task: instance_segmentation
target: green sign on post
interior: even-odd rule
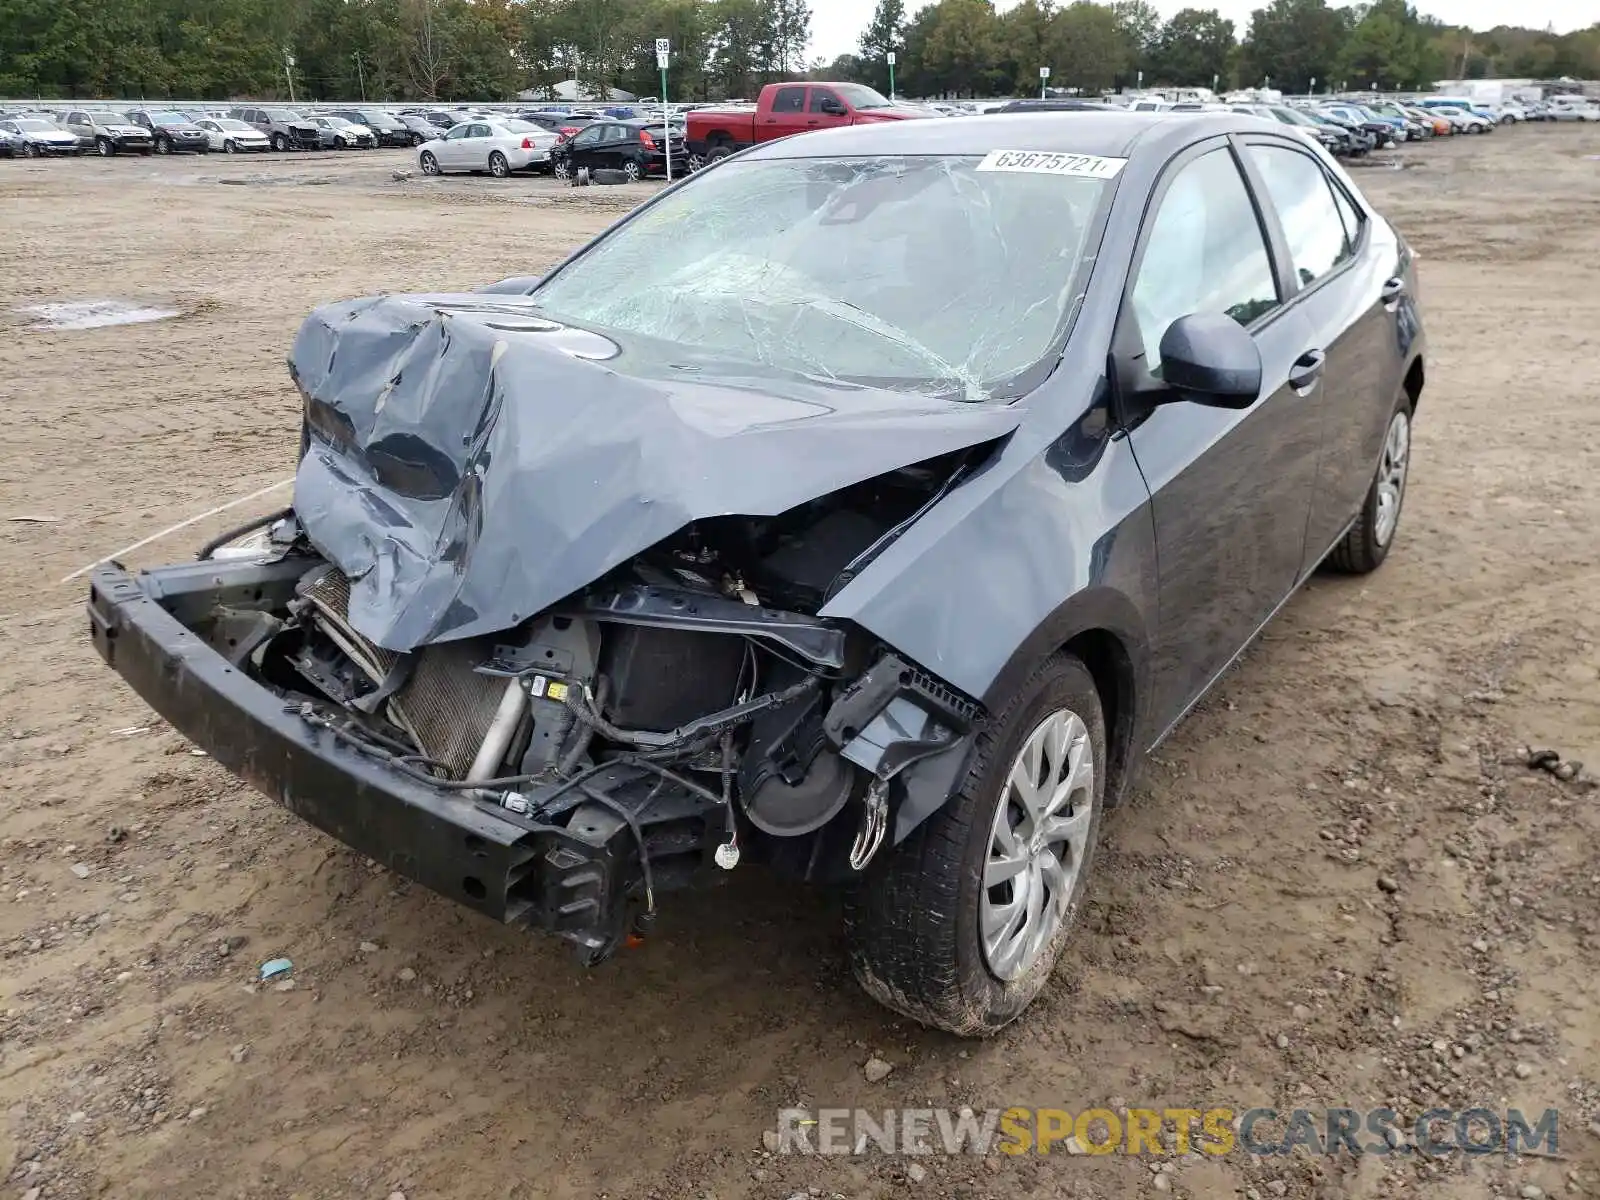
[[[667,74],[670,52],[670,41],[666,38],[658,38],[655,43],[658,66],[661,76],[661,101],[663,108],[664,142],[666,161],[666,176],[668,183],[672,181],[671,140],[672,135],[670,109],[668,103],[668,89]]]

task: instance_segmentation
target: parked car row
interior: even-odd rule
[[[436,135],[437,127],[415,128],[400,116],[375,107],[304,110],[282,105],[252,105],[210,109],[150,107],[120,109],[104,106],[0,112],[0,156],[50,156],[94,153],[107,158],[118,154],[225,153],[231,154],[274,151],[364,149],[416,145]]]

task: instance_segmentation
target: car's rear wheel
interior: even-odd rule
[[[1021,1014],[1045,986],[1075,920],[1097,844],[1105,786],[1106,732],[1100,699],[1091,674],[1077,658],[1057,653],[1041,664],[979,735],[960,786],[943,808],[872,866],[849,900],[846,915],[852,968],[860,985],[879,1002],[925,1024],[965,1036],[991,1035]]]
[[[638,182],[645,174],[644,169],[637,160],[629,159],[623,164],[623,171],[629,182]]]
[[[423,152],[420,157],[419,164],[422,171],[425,175],[436,176],[441,173],[439,165],[434,155],[430,152]]]
[[[1378,467],[1357,520],[1330,554],[1327,561],[1336,570],[1354,574],[1365,574],[1376,570],[1386,559],[1396,536],[1402,512],[1408,478],[1411,438],[1412,406],[1409,397],[1403,397],[1388,426]]]
[[[103,157],[112,157],[116,152],[116,148],[109,138],[96,138],[96,150],[99,155]]]
[[[508,161],[503,153],[496,151],[490,154],[488,160],[488,168],[491,175],[497,178],[507,178],[511,172]]]

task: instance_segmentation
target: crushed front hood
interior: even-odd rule
[[[509,628],[572,593],[696,520],[725,515],[767,516],[891,470],[1005,435],[1020,423],[1017,406],[969,404],[879,389],[782,381],[707,380],[658,368],[645,379],[613,369],[630,352],[595,334],[550,322],[525,298],[479,294],[372,298],[324,306],[307,319],[297,337],[289,365],[306,398],[310,442],[297,473],[294,507],[310,541],[352,579],[350,622],[376,644],[395,651]]]

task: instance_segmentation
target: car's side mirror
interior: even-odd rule
[[[1263,371],[1260,351],[1252,337],[1232,318],[1222,314],[1192,314],[1175,320],[1162,337],[1159,348],[1162,381],[1173,393],[1171,400],[1184,400],[1215,407],[1242,409],[1252,406],[1260,396]]]
[[[843,103],[835,99],[824,99],[821,104],[822,110],[825,114],[834,115],[848,115],[848,110]]]

